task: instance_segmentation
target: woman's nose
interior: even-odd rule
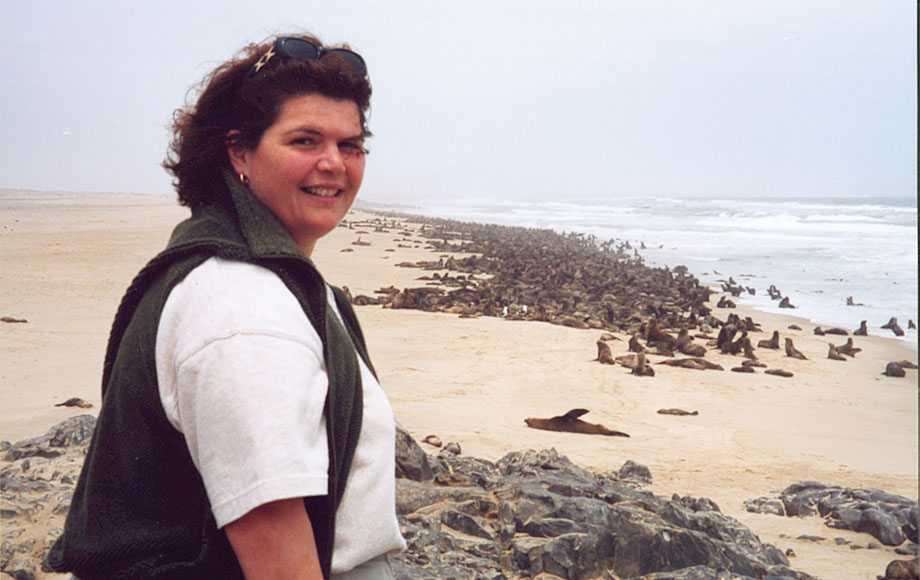
[[[322,148],[319,160],[317,164],[317,168],[322,171],[333,172],[345,172],[345,166],[344,157],[336,143],[331,143]]]

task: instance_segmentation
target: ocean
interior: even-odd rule
[[[917,345],[917,329],[908,330],[908,320],[918,321],[918,267],[917,204],[912,198],[814,198],[742,200],[661,197],[562,202],[458,200],[434,200],[405,204],[366,204],[375,209],[482,223],[551,229],[558,232],[577,232],[595,236],[599,242],[611,239],[629,242],[650,266],[685,266],[702,282],[713,283],[733,277],[738,284],[756,289],[756,295],[743,294],[739,299],[758,310],[796,315],[819,325],[854,330],[866,319],[871,335],[894,336],[890,330],[878,328],[895,316],[906,333],[902,340]],[[766,293],[772,284],[797,308],[781,309]],[[847,306],[848,296],[858,305]]]

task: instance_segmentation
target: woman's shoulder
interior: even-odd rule
[[[271,270],[260,265],[212,257],[200,264],[172,289],[163,311],[161,322],[170,321],[175,325],[198,329],[208,328],[213,333],[255,333],[294,337],[309,337],[311,344],[315,333],[299,303],[280,278]]]

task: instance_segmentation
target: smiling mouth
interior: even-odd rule
[[[321,197],[333,197],[339,194],[341,190],[333,188],[319,187],[306,187],[300,189],[308,194],[315,195]]]

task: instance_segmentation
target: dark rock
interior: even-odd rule
[[[829,528],[845,529],[869,534],[887,546],[898,546],[906,539],[917,543],[918,502],[914,500],[875,489],[850,489],[827,485],[812,481],[806,481],[790,485],[778,496],[787,516],[804,516],[821,515]],[[746,510],[758,513],[772,513],[782,515],[773,502],[778,501],[768,498],[759,498],[745,501]]]
[[[920,577],[920,562],[917,557],[912,560],[893,560],[887,565],[883,580],[914,580]]]
[[[411,436],[401,425],[397,424],[396,439],[396,477],[410,479],[416,481],[430,481],[435,477],[427,455],[424,451]]]

